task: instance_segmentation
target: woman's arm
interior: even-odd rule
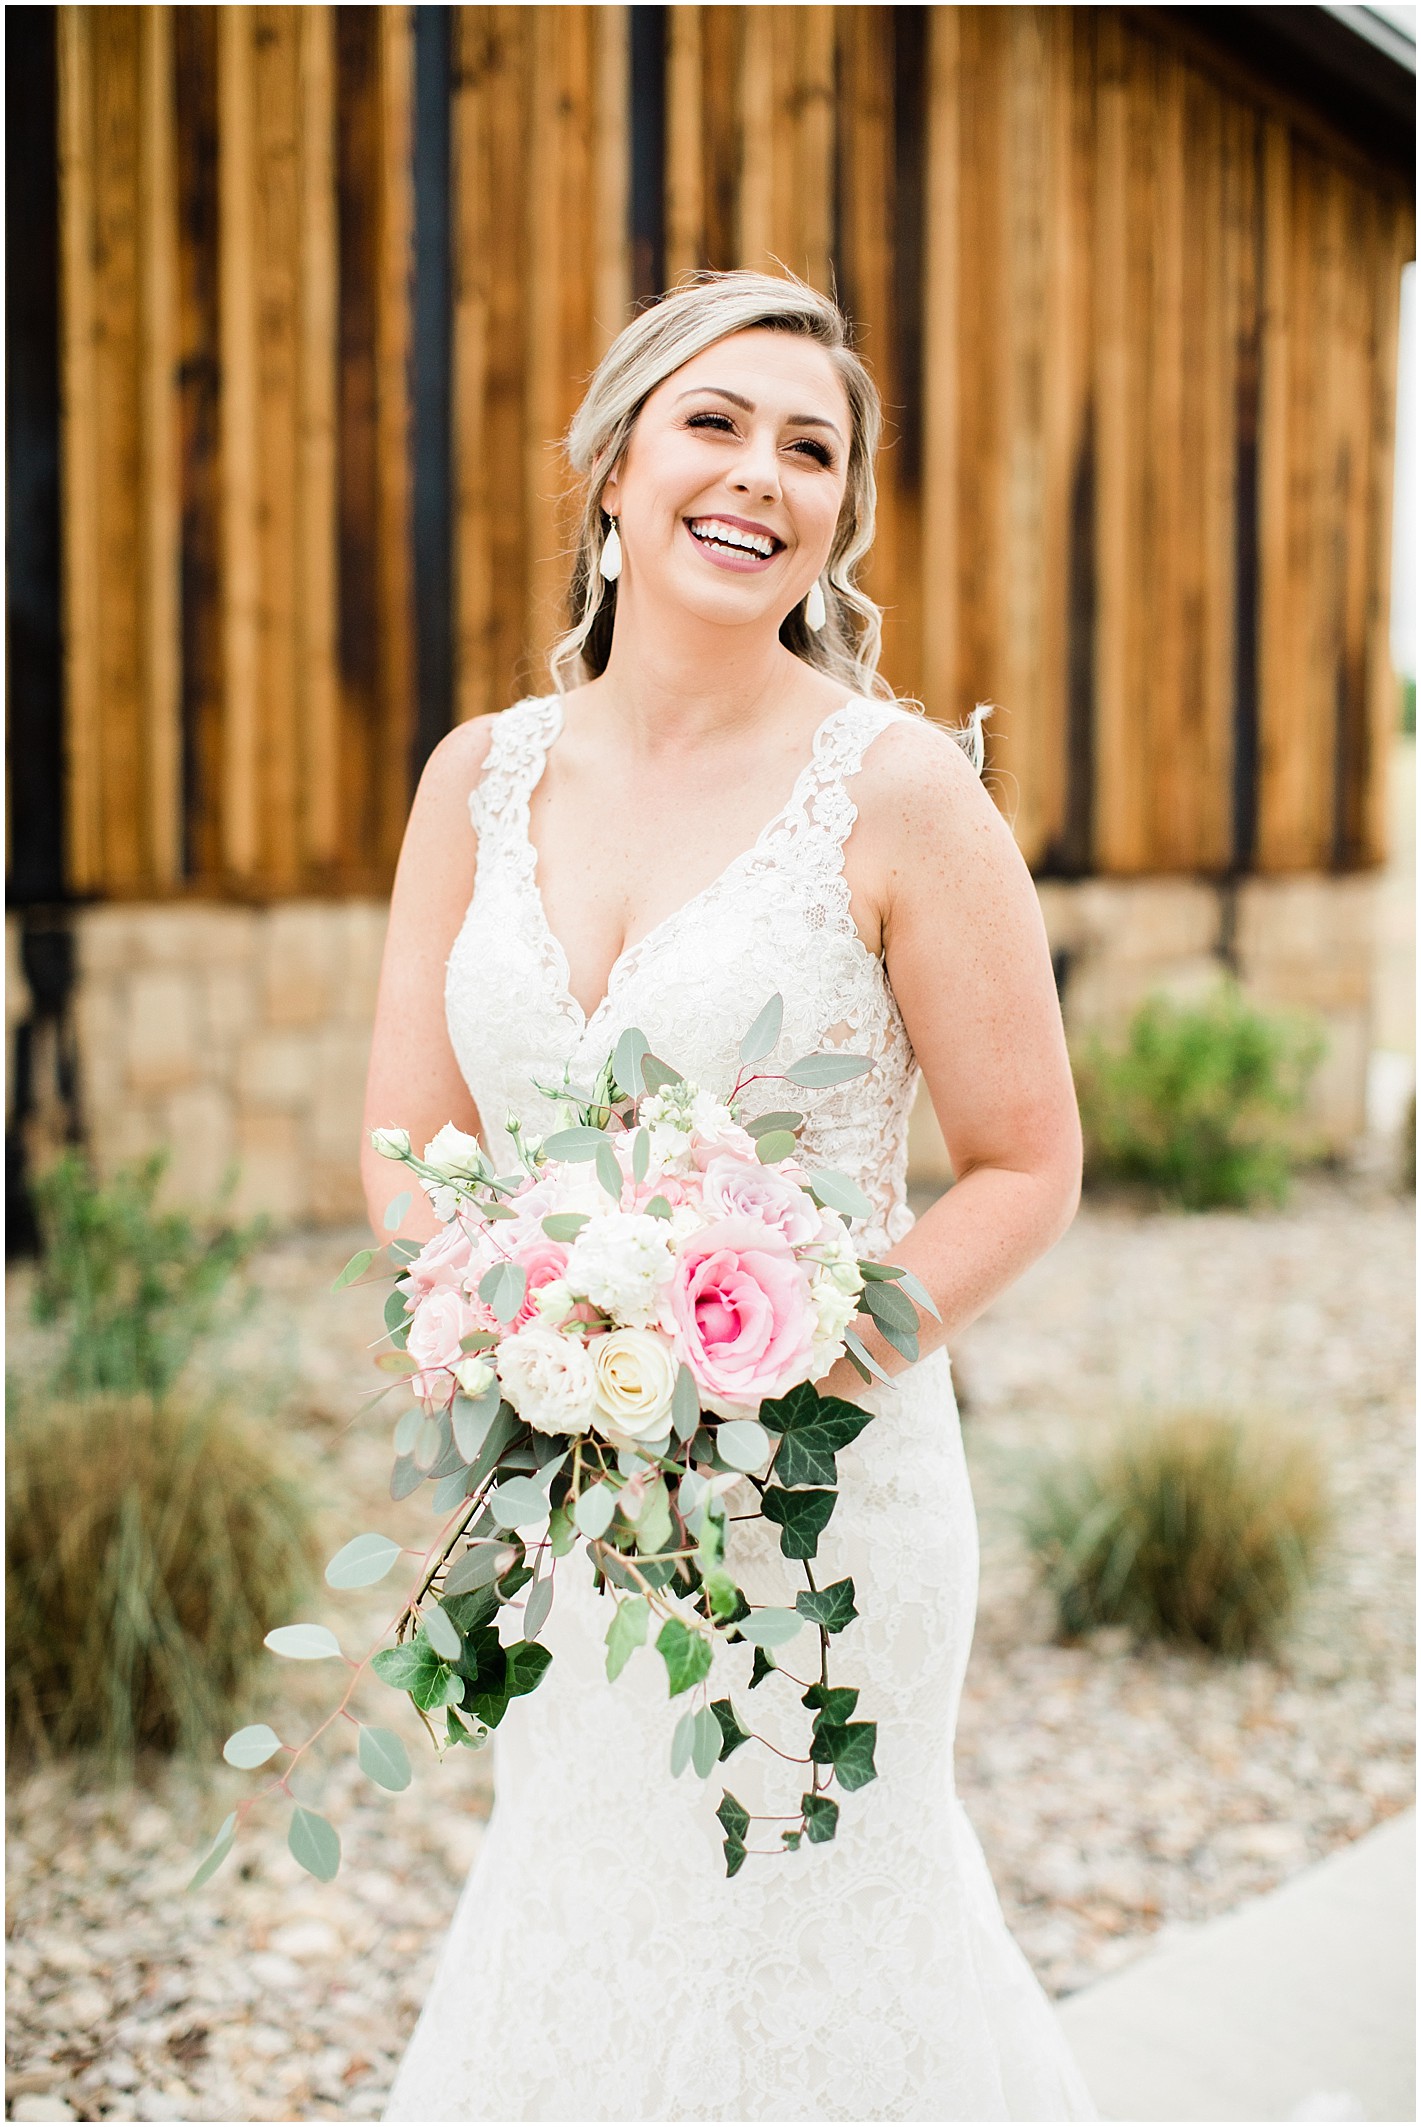
[[[910,1268],[932,1295],[943,1321],[922,1314],[919,1348],[924,1355],[952,1338],[1066,1232],[1079,1202],[1082,1151],[1080,1122],[1045,929],[1030,873],[1005,822],[958,744],[934,730],[908,728],[881,762],[868,756],[876,775],[861,809],[870,875],[880,881],[886,967],[950,1154],[955,1183],[886,1259]],[[820,1386],[851,1398],[862,1382],[845,1359]],[[898,1372],[907,1363],[874,1331],[864,1341],[886,1373]]]
[[[377,999],[363,1119],[360,1164],[368,1215],[378,1241],[391,1239],[383,1224],[386,1205],[409,1186],[409,1172],[374,1152],[369,1141],[372,1128],[403,1127],[418,1153],[448,1121],[470,1133],[480,1133],[480,1119],[449,1042],[444,1005],[445,965],[473,892],[477,848],[467,800],[482,775],[493,719],[481,716],[458,726],[436,746],[423,771],[409,816],[394,883]],[[422,1242],[440,1228],[426,1193],[417,1186],[399,1234]]]

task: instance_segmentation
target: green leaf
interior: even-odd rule
[[[792,1083],[805,1088],[821,1088],[840,1084],[861,1076],[873,1068],[871,1059],[840,1052],[819,1052],[800,1059],[789,1067],[784,1075]]]
[[[454,1623],[438,1603],[431,1603],[421,1614],[421,1620],[430,1645],[436,1655],[450,1662],[458,1662],[463,1650],[462,1639]]]
[[[623,1185],[623,1175],[615,1153],[609,1141],[604,1138],[595,1155],[595,1165],[598,1179],[604,1191],[612,1198],[614,1203],[620,1204]]]
[[[918,1305],[940,1323],[942,1319],[939,1311],[930,1294],[914,1274],[905,1270],[901,1278],[901,1287]]]
[[[483,1275],[478,1288],[479,1295],[490,1307],[501,1322],[512,1322],[522,1307],[526,1292],[526,1274],[521,1266],[502,1259]]]
[[[546,1485],[537,1478],[515,1475],[504,1480],[489,1496],[488,1506],[497,1524],[504,1528],[516,1528],[540,1523],[550,1513]]]
[[[745,1859],[747,1850],[741,1841],[727,1837],[723,1842],[723,1850],[725,1858],[727,1879],[732,1878],[737,1874]]]
[[[240,1729],[227,1739],[222,1754],[226,1762],[237,1769],[248,1770],[255,1769],[266,1763],[282,1745],[279,1738],[268,1724],[254,1724]]]
[[[683,1074],[649,1052],[642,1059],[641,1070],[646,1090],[651,1093],[660,1092],[669,1086],[683,1083]]]
[[[606,1143],[605,1132],[586,1126],[576,1126],[552,1134],[543,1142],[542,1151],[546,1157],[557,1161],[582,1162],[594,1160],[599,1148]]]
[[[700,1423],[699,1391],[690,1368],[683,1363],[679,1367],[674,1386],[671,1409],[673,1429],[678,1440],[685,1441],[692,1437]]]
[[[866,1195],[850,1178],[831,1170],[813,1170],[808,1175],[809,1187],[821,1204],[846,1216],[862,1218],[871,1215],[873,1207]]]
[[[783,997],[778,991],[764,1005],[741,1042],[739,1050],[740,1061],[744,1064],[754,1064],[769,1055],[779,1040],[783,1022]]]
[[[500,1340],[498,1334],[481,1327],[466,1333],[459,1341],[459,1349],[463,1355],[477,1355],[486,1353],[497,1345]]]
[[[700,1682],[709,1671],[712,1660],[712,1648],[706,1636],[691,1630],[677,1617],[666,1618],[656,1641],[657,1649],[662,1655],[667,1670],[670,1696],[676,1696]]]
[[[635,1098],[644,1090],[642,1060],[650,1050],[646,1035],[638,1028],[625,1029],[618,1039],[612,1053],[611,1068],[617,1086],[622,1092]]]
[[[815,1762],[832,1764],[836,1779],[848,1792],[860,1788],[875,1778],[874,1752],[877,1729],[876,1722],[853,1722],[840,1725],[830,1724],[816,1725],[811,1747],[811,1757]]]
[[[757,1139],[756,1150],[758,1160],[765,1165],[773,1164],[793,1156],[798,1151],[798,1141],[794,1134],[788,1131],[771,1131],[763,1134]]]
[[[385,1373],[407,1379],[420,1371],[416,1362],[405,1350],[388,1350],[379,1354],[375,1361],[377,1368]]]
[[[424,1475],[410,1453],[398,1456],[392,1468],[389,1486],[391,1500],[398,1502],[417,1490],[424,1480]]]
[[[804,1619],[794,1610],[773,1605],[754,1610],[750,1616],[738,1622],[736,1629],[742,1638],[759,1648],[771,1648],[786,1643],[802,1629]]]
[[[521,1422],[511,1406],[501,1401],[492,1419],[482,1445],[469,1471],[465,1486],[466,1495],[472,1496],[498,1463],[520,1427]]]
[[[833,1725],[847,1723],[852,1717],[860,1695],[859,1690],[853,1687],[835,1687],[816,1682],[803,1693],[801,1704],[815,1710],[814,1730],[827,1723]]]
[[[887,1384],[891,1378],[867,1349],[856,1332],[850,1327],[844,1330],[844,1340],[847,1352],[866,1380],[873,1376]]]
[[[381,1534],[371,1532],[354,1537],[336,1553],[325,1569],[326,1583],[333,1588],[350,1589],[374,1585],[387,1575],[401,1554],[401,1545]]]
[[[520,1215],[512,1207],[495,1199],[485,1200],[481,1207],[486,1218],[495,1221],[505,1221],[515,1219]]]
[[[500,1578],[516,1558],[516,1552],[506,1541],[490,1538],[472,1540],[467,1550],[452,1566],[445,1577],[442,1593],[447,1606],[448,1599],[487,1587]]]
[[[555,1585],[550,1575],[535,1578],[528,1592],[523,1613],[523,1628],[525,1637],[529,1640],[536,1639],[547,1619],[551,1609]]]
[[[190,1892],[202,1888],[219,1869],[231,1851],[234,1842],[237,1819],[235,1810],[227,1816],[205,1851],[186,1887]]]
[[[423,1416],[420,1406],[416,1403],[409,1406],[400,1416],[395,1426],[393,1443],[396,1457],[407,1457],[413,1448]]]
[[[862,1309],[869,1312],[881,1327],[890,1326],[909,1333],[916,1332],[918,1325],[918,1313],[912,1301],[896,1284],[870,1283],[865,1286],[861,1301]]]
[[[757,1643],[754,1648],[752,1670],[749,1688],[753,1690],[769,1675],[775,1672],[777,1666],[768,1650]]]
[[[326,1627],[311,1623],[300,1623],[275,1629],[265,1634],[264,1645],[279,1655],[291,1660],[314,1660],[341,1657],[342,1651],[336,1636]]]
[[[560,1504],[552,1510],[549,1525],[550,1546],[553,1558],[559,1558],[569,1555],[576,1543],[576,1528],[566,1504]]]
[[[658,1193],[648,1200],[642,1208],[645,1215],[665,1220],[672,1216],[672,1207],[664,1195]]]
[[[801,1808],[805,1818],[805,1831],[810,1843],[826,1843],[833,1839],[837,1829],[839,1806],[832,1798],[807,1792],[801,1799]]]
[[[616,1679],[634,1651],[645,1644],[651,1615],[649,1603],[644,1596],[634,1595],[617,1601],[605,1638],[607,1650],[606,1667],[609,1679]]]
[[[632,1171],[634,1181],[639,1184],[644,1181],[649,1168],[650,1158],[650,1136],[646,1129],[642,1128],[637,1130],[633,1140],[632,1153]]]
[[[873,1414],[840,1398],[820,1397],[810,1384],[801,1384],[783,1397],[766,1402],[761,1408],[760,1421],[771,1431],[782,1436],[773,1471],[776,1482],[785,1486],[810,1484],[833,1485],[837,1477],[834,1455],[842,1448],[850,1444],[871,1421]]]
[[[417,1637],[415,1641],[380,1650],[372,1657],[371,1666],[375,1674],[390,1687],[407,1692],[416,1706],[426,1713],[451,1703],[459,1703],[463,1696],[464,1680],[451,1666],[436,1656],[426,1640]]]
[[[402,1223],[409,1210],[413,1200],[411,1190],[401,1191],[387,1206],[383,1218],[383,1226],[387,1232],[394,1233]]]
[[[670,1770],[673,1778],[679,1778],[690,1762],[697,1715],[693,1709],[688,1709],[679,1719],[673,1734],[670,1755]]]
[[[383,1313],[386,1330],[392,1334],[397,1345],[402,1348],[409,1324],[410,1317],[405,1294],[397,1284],[387,1295]]]
[[[740,1724],[731,1701],[728,1697],[712,1702],[709,1710],[716,1719],[720,1732],[719,1758],[722,1762],[751,1737]]]
[[[615,1516],[617,1497],[613,1488],[604,1482],[600,1481],[585,1489],[578,1497],[573,1513],[575,1524],[584,1536],[594,1541],[603,1536]]]
[[[426,1665],[428,1653],[413,1642],[407,1642],[377,1651],[371,1660],[371,1667],[375,1675],[392,1688],[406,1691],[410,1689]]]
[[[459,1393],[454,1397],[450,1412],[453,1439],[464,1462],[472,1464],[488,1436],[501,1401],[501,1388],[496,1378],[477,1396],[472,1398]]]
[[[781,1531],[781,1549],[786,1557],[801,1559],[816,1557],[819,1538],[833,1513],[838,1494],[832,1490],[786,1490],[774,1485],[762,1494],[761,1510],[765,1518],[777,1524]]]
[[[782,1829],[781,1837],[786,1849],[792,1851],[797,1851],[800,1846],[802,1835],[798,1829]]]
[[[740,1590],[730,1575],[714,1566],[703,1574],[702,1585],[708,1598],[713,1614],[721,1620],[729,1620],[741,1606],[743,1600]]]
[[[391,1792],[401,1792],[411,1784],[412,1774],[407,1752],[401,1739],[388,1729],[362,1726],[358,1729],[357,1756],[361,1768],[372,1781]]]
[[[772,1442],[766,1429],[753,1419],[722,1421],[715,1429],[715,1443],[720,1459],[732,1469],[743,1472],[762,1471],[770,1458]]]
[[[709,1776],[722,1753],[722,1731],[719,1718],[709,1706],[703,1706],[696,1711],[693,1717],[691,1756],[693,1767],[698,1776],[703,1779]]]
[[[910,1363],[915,1363],[919,1356],[919,1341],[916,1331],[906,1332],[884,1321],[878,1321],[876,1325],[880,1335]]]
[[[906,1274],[902,1266],[890,1263],[880,1263],[873,1260],[859,1258],[856,1263],[864,1282],[900,1282]]]
[[[650,1556],[667,1548],[673,1532],[673,1523],[665,1480],[658,1476],[646,1489],[641,1513],[636,1524],[638,1553]]]
[[[428,1474],[443,1454],[444,1433],[438,1417],[427,1413],[421,1417],[411,1458],[423,1474]]]
[[[750,1815],[729,1790],[723,1790],[722,1800],[715,1813],[727,1837],[742,1842],[748,1832],[751,1820]]]
[[[751,1120],[744,1126],[750,1136],[758,1140],[762,1135],[779,1130],[794,1132],[804,1121],[803,1113],[796,1111],[772,1111]]]
[[[854,1584],[851,1578],[846,1578],[818,1591],[802,1590],[796,1596],[796,1610],[809,1622],[823,1627],[831,1634],[840,1632],[859,1615],[854,1602]]]
[[[512,1643],[506,1650],[505,1693],[510,1698],[527,1694],[533,1691],[541,1681],[553,1658],[550,1650],[539,1644],[525,1640]]]
[[[578,1212],[559,1212],[546,1215],[540,1222],[543,1232],[551,1239],[560,1243],[569,1243],[575,1240],[588,1221],[590,1214]]]
[[[338,1291],[351,1284],[362,1275],[372,1262],[376,1251],[368,1248],[359,1251],[350,1258],[333,1282],[332,1291]]]
[[[325,1817],[296,1804],[288,1836],[289,1849],[300,1866],[320,1882],[331,1882],[338,1873],[341,1855],[340,1839],[335,1829]]]

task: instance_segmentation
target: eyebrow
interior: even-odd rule
[[[675,403],[698,392],[709,392],[726,399],[746,412],[754,413],[755,409],[753,402],[727,388],[706,385],[689,388],[678,395]],[[814,426],[828,429],[842,442],[842,436],[836,425],[825,417],[808,414],[788,416],[789,426]]]

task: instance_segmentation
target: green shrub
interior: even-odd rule
[[[314,1538],[303,1489],[260,1432],[220,1409],[184,1410],[144,1397],[108,1395],[80,1403],[40,1402],[12,1386],[7,1424],[6,1522],[7,1732],[20,1754],[70,1752],[89,1755],[114,1776],[124,1776],[142,1748],[206,1754],[229,1733],[248,1667],[258,1657],[265,1631],[289,1618],[310,1583]]]
[[[1102,1625],[1124,1625],[1140,1638],[1158,1638],[1235,1657],[1275,1645],[1314,1570],[1332,1521],[1318,1455],[1306,1442],[1283,1439],[1269,1427],[1209,1412],[1182,1412],[1129,1426],[1096,1455],[1059,1464],[1041,1477],[1022,1517],[1025,1536],[1056,1607],[1059,1633],[1068,1639]]]
[[[1248,1006],[1230,982],[1200,1005],[1180,1005],[1161,995],[1151,996],[1133,1015],[1123,1047],[1110,1050],[1097,1034],[1082,1043],[1074,1060],[1085,1144],[1085,1180],[1145,1183],[1171,1202],[1193,1209],[1284,1200],[1291,1166],[1303,1155],[1285,1125],[1301,1106],[1309,1079],[1326,1046],[1317,1025],[1289,1016],[1265,1014]]]
[[[200,1336],[214,1324],[234,1274],[266,1234],[264,1219],[243,1227],[223,1222],[220,1214],[235,1177],[230,1175],[214,1217],[200,1224],[181,1211],[159,1212],[153,1202],[169,1157],[161,1151],[122,1170],[107,1184],[96,1183],[80,1153],[69,1151],[36,1182],[34,1191],[43,1249],[32,1296],[35,1319],[60,1325],[65,1335],[52,1383],[59,1393],[80,1396],[102,1391],[160,1396],[170,1387]]]

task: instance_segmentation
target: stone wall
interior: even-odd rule
[[[98,905],[73,911],[77,969],[70,1014],[79,1060],[77,1124],[103,1170],[158,1145],[170,1145],[169,1200],[200,1204],[211,1199],[230,1160],[241,1165],[236,1205],[245,1214],[261,1208],[283,1223],[354,1219],[364,1214],[357,1167],[364,1080],[385,921],[383,901],[295,901],[262,908],[212,904]],[[1197,997],[1233,960],[1248,992],[1263,1006],[1308,1008],[1323,1020],[1330,1047],[1314,1084],[1306,1126],[1340,1149],[1365,1129],[1368,1055],[1373,1045],[1375,877],[1355,876],[1248,880],[1233,891],[1193,879],[1042,881],[1037,888],[1059,975],[1068,1034],[1120,1026],[1150,989]],[[951,1173],[941,1135],[925,1099],[913,1120],[914,1179],[930,1185]],[[8,1008],[11,1028],[26,1018],[25,984],[11,935]]]

